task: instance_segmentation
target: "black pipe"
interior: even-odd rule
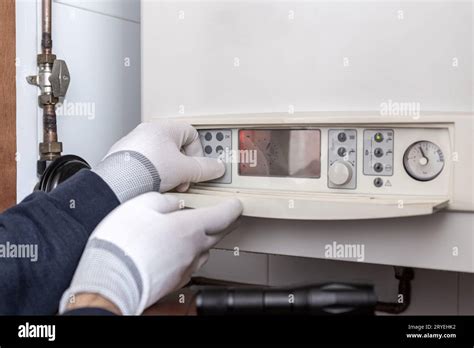
[[[399,280],[398,293],[398,297],[396,302],[378,302],[375,309],[376,311],[388,313],[393,314],[399,314],[404,312],[409,306],[411,302],[411,282],[414,278],[414,271],[412,268],[400,267],[394,267],[395,273],[395,277]]]
[[[215,288],[203,289],[198,292],[196,299],[197,315],[263,315],[278,314],[293,315],[297,314],[324,315],[336,315],[340,314],[365,315],[373,314],[377,300],[373,287],[368,285],[338,284],[334,283],[290,289],[264,288]]]

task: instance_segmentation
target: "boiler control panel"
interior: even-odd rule
[[[214,204],[221,199],[233,196],[240,199],[244,207],[243,215],[270,218],[328,220],[367,219],[422,215],[430,214],[448,206],[452,196],[452,130],[449,124],[409,124],[371,123],[355,124],[331,122],[327,123],[307,122],[300,121],[293,124],[285,119],[277,122],[263,118],[260,122],[253,124],[245,119],[237,119],[234,125],[230,120],[222,126],[215,121],[195,123],[201,142],[204,156],[215,158],[224,163],[226,172],[222,177],[206,182],[194,184],[187,193],[175,193],[189,208]]]
[[[281,127],[272,129],[252,128],[199,129],[200,138],[205,156],[217,158],[225,163],[226,169],[224,176],[204,184],[222,187],[247,189],[268,188],[272,190],[278,190],[357,193],[428,195],[446,195],[448,191],[447,179],[450,171],[445,169],[446,153],[450,152],[447,128],[341,128],[327,127],[285,128]]]

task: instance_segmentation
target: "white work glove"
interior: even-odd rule
[[[174,188],[181,192],[186,191],[191,183],[211,180],[223,176],[225,167],[221,160],[204,157],[198,133],[192,126],[180,121],[164,120],[147,123],[142,123],[126,136],[113,145],[109,152],[93,171],[97,173],[113,190],[121,203],[129,199],[150,191],[165,192]]]
[[[209,249],[213,246],[230,230],[230,226],[242,212],[241,202],[236,199],[232,199],[211,207],[178,211],[179,203],[176,198],[152,192],[135,198],[118,207],[101,222],[91,236],[69,288],[63,295],[60,306],[60,314],[66,310],[68,302],[73,300],[75,295],[82,293],[96,293],[114,303],[124,315],[140,314],[146,308],[171,292],[180,288],[190,280],[191,275],[205,263],[209,256]]]

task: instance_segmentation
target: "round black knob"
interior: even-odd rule
[[[380,157],[382,157],[384,153],[382,149],[380,148],[376,148],[374,151],[374,155],[379,158]]]
[[[345,156],[347,152],[345,148],[343,147],[339,147],[337,151],[337,152],[340,157],[344,157]]]
[[[345,142],[347,140],[347,136],[346,133],[342,132],[338,134],[338,141],[341,142]]]
[[[374,171],[380,173],[378,172],[382,172],[383,168],[383,165],[380,163],[375,163],[373,169],[374,167]]]

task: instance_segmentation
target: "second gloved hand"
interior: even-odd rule
[[[179,201],[172,197],[152,192],[137,197],[118,207],[101,222],[91,236],[84,252],[69,289],[65,293],[61,301],[60,312],[64,312],[74,295],[85,293],[93,293],[98,294],[115,304],[124,315],[138,314],[164,296],[186,284],[190,279],[191,275],[205,263],[209,256],[209,250],[228,232],[231,225],[242,212],[241,203],[235,198],[211,207],[188,210],[179,210]]]

